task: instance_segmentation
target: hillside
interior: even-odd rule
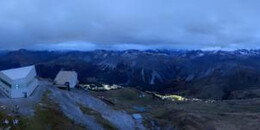
[[[32,64],[36,64],[39,75],[45,78],[54,78],[58,71],[62,68],[76,70],[79,74],[79,79],[82,84],[87,83],[97,83],[116,84],[124,86],[129,86],[144,90],[154,91],[166,94],[171,94],[172,93],[188,97],[194,97],[206,99],[242,99],[255,98],[259,97],[260,72],[258,59],[260,58],[260,50],[248,50],[226,51],[202,51],[198,50],[190,51],[149,50],[145,51],[132,50],[120,51],[108,51],[102,50],[82,52],[66,52],[44,51],[34,51],[21,50],[17,51],[7,52],[0,53],[1,57],[6,57],[0,59],[0,69],[4,69]]]
[[[114,90],[104,91],[95,91],[85,90],[81,88],[73,89],[70,91],[59,89],[53,86],[51,82],[45,80],[41,80],[40,85],[31,97],[18,99],[12,99],[0,98],[0,129],[12,129],[16,130],[25,129],[33,130],[58,129],[80,130],[87,129],[123,130],[127,129],[132,130],[136,129],[140,130],[145,129],[160,129],[171,130],[175,129],[186,130],[206,130],[210,129],[217,130],[242,130],[250,128],[250,130],[255,130],[259,129],[260,113],[259,109],[260,105],[259,99],[227,100],[223,101],[197,100],[162,100],[152,95],[151,93],[138,90],[134,88],[127,87]],[[142,119],[135,119],[133,114],[140,114]]]
[[[131,88],[123,88],[123,89],[107,91],[99,92],[91,92],[91,94],[102,99],[109,101],[108,105],[117,110],[123,110],[130,114],[139,113],[143,116],[143,123],[146,128],[153,129],[159,129],[157,128],[173,130],[171,129],[184,130],[210,130],[208,129],[217,130],[242,130],[246,129],[255,130],[259,129],[260,113],[259,109],[260,105],[259,99],[238,100],[218,101],[213,102],[211,101],[197,100],[191,101],[173,101],[165,100],[165,101],[155,98],[151,95],[141,91]]]
[[[51,82],[45,80],[41,80],[40,85],[35,91],[31,97],[25,98],[13,99],[0,97],[0,129],[13,129],[17,130],[22,129],[36,130],[57,129],[67,129],[72,130],[77,129],[89,129],[93,130],[97,129],[101,130],[105,129],[107,130],[126,129],[133,130],[137,127],[143,128],[142,124],[136,123],[132,117],[128,114],[123,111],[115,110],[111,108],[99,99],[89,94],[88,91],[81,89],[74,89],[70,91],[59,89],[53,86]]]

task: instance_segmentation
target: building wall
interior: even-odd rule
[[[38,85],[38,80],[35,78],[34,77],[32,83],[31,81],[29,85],[24,87],[25,86],[21,87],[15,88],[17,87],[15,87],[11,89],[11,98],[17,98],[24,97],[26,92],[28,97],[29,96],[30,96],[35,89]]]
[[[10,91],[11,89],[6,85],[1,82],[0,83],[0,91],[4,94],[6,94],[4,95],[10,97],[11,93]]]
[[[12,80],[10,79],[6,76],[0,72],[0,80],[1,78],[0,83],[0,91],[4,94],[6,94],[4,95],[10,97],[11,95],[11,87],[2,82],[1,80],[3,80],[9,84],[12,85]]]
[[[32,83],[31,81],[31,83],[27,88],[27,90],[28,96],[32,96],[31,95],[34,91],[36,88],[37,86],[38,88],[39,83],[38,85],[38,80],[36,77]]]
[[[25,93],[27,93],[27,97],[28,95],[29,97],[38,85],[38,81],[36,77],[37,75],[35,69],[33,69],[26,78],[22,79],[20,79],[13,81],[11,92],[11,98],[17,98],[24,97],[25,95]]]
[[[72,79],[68,82],[70,82],[70,88],[74,88],[77,84],[78,79],[77,81],[77,75],[73,75],[75,76],[72,76]]]
[[[78,77],[77,73],[72,73],[74,74],[70,74],[69,78],[62,79],[60,80],[61,75],[58,74],[55,79],[54,82],[56,85],[60,85],[63,86],[67,83],[65,82],[69,82],[69,86],[70,88],[74,88],[78,83]],[[57,78],[58,77],[60,78]]]

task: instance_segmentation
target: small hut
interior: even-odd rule
[[[61,70],[57,75],[54,81],[54,84],[58,86],[59,87],[65,87],[69,89],[71,88],[75,88],[75,87],[78,83],[78,76],[77,72],[73,71],[65,71]]]

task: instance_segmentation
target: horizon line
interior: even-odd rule
[[[30,49],[23,48],[19,49],[0,49],[0,51],[14,52],[15,51],[35,51],[39,52],[41,51],[58,52],[84,52],[101,51],[195,51],[212,52],[216,51],[231,52],[244,50],[253,51],[260,51],[260,49],[250,49],[246,48],[236,49],[209,49],[211,50],[203,49],[161,49],[157,48],[153,49],[133,49],[135,48],[131,49],[132,48],[128,49],[96,49],[88,50],[84,50],[70,49],[72,50],[64,49]]]

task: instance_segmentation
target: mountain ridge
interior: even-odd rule
[[[260,95],[252,91],[260,89],[260,62],[257,61],[260,59],[260,50],[250,50],[242,49],[244,50],[224,51],[180,50],[148,50],[144,51],[134,50],[119,51],[103,50],[88,51],[84,52],[80,51],[67,51],[63,52],[57,51],[33,51],[25,50],[11,51],[0,53],[1,56],[6,58],[0,59],[0,70],[27,65],[36,64],[37,70],[40,76],[46,78],[54,78],[58,71],[63,68],[76,70],[79,74],[80,83],[98,82],[135,87],[143,90],[156,91],[163,93],[176,93],[185,96],[212,99],[225,99],[248,98],[260,97]]]

